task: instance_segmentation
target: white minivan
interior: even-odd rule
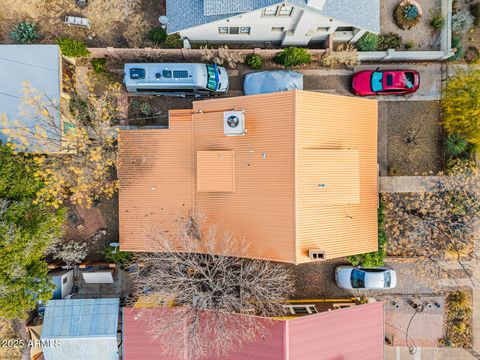
[[[127,63],[124,67],[124,83],[128,92],[133,93],[148,95],[179,96],[183,97],[190,96],[199,97],[226,94],[229,87],[229,79],[228,74],[225,68],[214,64],[186,63]]]

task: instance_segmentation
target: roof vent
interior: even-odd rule
[[[315,261],[326,260],[326,256],[325,251],[317,249],[315,250],[309,250],[309,259]]]
[[[227,136],[236,136],[245,135],[246,130],[245,129],[245,115],[244,111],[224,111],[224,134]]]

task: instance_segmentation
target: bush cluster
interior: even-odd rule
[[[10,37],[17,42],[24,44],[31,43],[39,38],[36,31],[36,24],[32,22],[22,22],[15,25],[10,33]]]
[[[81,41],[69,38],[64,38],[56,40],[59,46],[62,54],[66,56],[71,57],[79,58],[88,57],[90,53],[85,43]]]
[[[165,31],[162,27],[156,27],[152,29],[151,29],[149,33],[149,37],[152,42],[157,45],[161,44],[162,43],[166,40],[167,36],[166,32]]]
[[[431,27],[435,30],[437,30],[441,29],[445,21],[445,17],[442,13],[441,10],[438,11],[432,14],[432,16],[430,19],[429,23]]]
[[[446,346],[460,347],[465,348],[470,348],[472,344],[472,331],[471,326],[472,306],[470,296],[466,292],[459,290],[450,293],[446,299],[446,315],[447,319],[446,323],[447,333],[445,338],[441,343]]]
[[[273,61],[278,64],[287,67],[296,66],[311,62],[311,58],[310,54],[308,50],[304,48],[288,47],[283,50],[275,55]]]
[[[378,211],[378,251],[359,255],[349,256],[348,259],[354,266],[360,265],[366,268],[371,268],[385,265],[383,260],[386,254],[386,247],[387,237],[385,229],[384,220],[384,205],[382,201],[380,201]]]
[[[458,12],[452,16],[452,21],[451,28],[453,33],[458,34],[464,34],[469,31],[472,27],[474,23],[474,16],[472,16],[467,10],[463,10]]]
[[[264,65],[264,61],[262,57],[260,55],[252,53],[252,54],[247,55],[245,61],[247,62],[246,63],[250,69],[255,70],[261,69]]]
[[[367,32],[358,40],[356,44],[356,48],[360,51],[376,51],[378,46],[378,35],[371,33]]]
[[[465,50],[464,58],[467,63],[477,63],[479,60],[479,49],[473,46],[469,46],[471,47],[468,47],[466,51]]]
[[[452,48],[456,49],[455,53],[449,59],[449,60],[454,61],[458,60],[462,58],[463,58],[465,51],[461,42],[461,41],[460,37],[456,36],[452,37],[452,42],[451,44]]]
[[[183,46],[183,41],[179,34],[177,33],[168,35],[167,36],[163,44],[161,45],[166,48],[182,48]]]
[[[380,34],[378,38],[378,50],[383,51],[390,50],[388,49],[392,49],[399,50],[402,44],[402,37],[399,35],[391,32],[384,34]]]
[[[94,58],[96,59],[92,59],[91,62],[94,72],[98,74],[102,74],[107,72],[107,68],[106,65],[107,61],[106,58]]]

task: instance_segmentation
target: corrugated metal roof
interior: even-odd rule
[[[69,299],[67,300],[51,300],[47,302],[41,336],[41,340],[59,340],[59,346],[46,346],[42,349],[46,360],[91,360],[95,359],[118,360],[117,335],[119,304],[119,299]]]
[[[300,149],[298,152],[298,173],[299,175],[297,201],[303,206],[313,206],[315,207],[333,205],[341,205],[360,204],[359,150],[343,150],[339,149],[335,150],[319,149]]]
[[[248,12],[260,9],[268,6],[282,3],[282,1],[274,0],[241,0],[235,1],[213,0],[166,0],[166,11],[169,18],[169,23],[167,27],[168,32],[172,33],[215,21],[221,20]],[[285,2],[304,9],[309,9],[320,14],[375,33],[380,33],[380,0],[326,0],[322,8],[320,9],[308,6],[308,1],[304,0],[290,0]],[[188,10],[188,16],[185,16],[185,10]]]
[[[325,251],[327,259],[376,251],[378,246],[377,204],[378,200],[377,140],[378,132],[378,107],[376,101],[352,97],[345,97],[327,94],[320,95],[309,92],[300,92],[297,97],[296,110],[297,121],[296,134],[297,156],[305,149],[348,149],[358,151],[359,156],[360,202],[356,203],[319,206],[313,206],[307,201],[296,201],[296,236],[298,252],[297,262],[309,262],[308,249],[317,249]],[[297,182],[301,179],[308,164],[298,161]],[[334,173],[339,169],[329,162],[330,171]]]
[[[27,82],[32,85],[26,87],[37,91],[41,97],[40,102],[45,103],[50,114],[54,116],[57,127],[61,126],[60,112],[58,110],[61,92],[61,82],[60,51],[58,45],[0,45],[0,140],[6,142],[7,136],[3,134],[1,130],[11,128],[13,120],[19,120],[21,126],[34,129],[37,121],[36,117],[24,115],[29,113],[23,100],[24,96],[23,90]],[[8,121],[8,125],[2,125],[1,119],[4,114]],[[49,132],[49,138],[60,137],[56,132]],[[49,150],[32,146],[30,150],[35,151]]]
[[[136,251],[154,249],[155,245],[151,240],[152,231],[174,232],[175,219],[194,208],[206,214],[207,219],[225,230],[247,239],[251,244],[248,250],[248,257],[295,263],[308,262],[308,249],[322,249],[331,258],[377,250],[377,165],[376,155],[377,133],[377,101],[298,91],[219,99],[195,102],[193,115],[186,115],[186,111],[171,114],[170,129],[122,131],[120,135],[120,241],[122,249]],[[193,159],[195,153],[213,150],[234,153],[235,192],[203,192],[193,186],[195,173]],[[234,137],[223,135],[223,111],[233,108],[245,110],[247,135]],[[319,183],[329,183],[332,190],[319,187]],[[135,158],[141,159],[142,166],[135,165]],[[225,179],[212,179],[212,185],[221,180],[222,185]]]
[[[208,150],[210,151],[197,151],[196,164],[197,192],[231,192],[235,191],[235,155],[234,151]]]
[[[120,131],[119,174],[121,190],[119,194],[119,206],[120,246],[123,251],[133,251],[152,250],[156,246],[150,235],[161,230],[167,233],[175,233],[177,229],[175,221],[187,215],[193,207],[194,166],[193,153],[191,111],[179,110],[170,113],[170,129],[132,130]]]
[[[356,360],[383,360],[384,348],[384,316],[383,303],[372,303],[344,309],[330,311],[314,315],[310,315],[288,320],[269,320],[273,324],[268,334],[259,338],[255,341],[221,359],[222,360],[251,360],[255,359],[270,360],[337,360],[341,359]],[[134,309],[123,308],[123,348],[125,360],[157,360],[163,343],[162,339],[154,340],[149,336],[147,329],[147,323],[138,318]],[[162,360],[183,360],[176,357],[168,357],[162,356]],[[209,358],[208,360],[221,360]],[[262,322],[262,317],[257,319]]]
[[[111,298],[113,299],[81,299],[51,300],[47,302],[42,330],[42,339],[55,339],[69,337],[116,336],[119,306],[119,299]]]

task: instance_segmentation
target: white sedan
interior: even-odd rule
[[[349,289],[377,290],[382,289],[391,289],[395,287],[397,279],[395,270],[386,267],[384,268],[365,268],[349,266],[337,266],[335,273],[335,277],[337,285],[342,288]]]

